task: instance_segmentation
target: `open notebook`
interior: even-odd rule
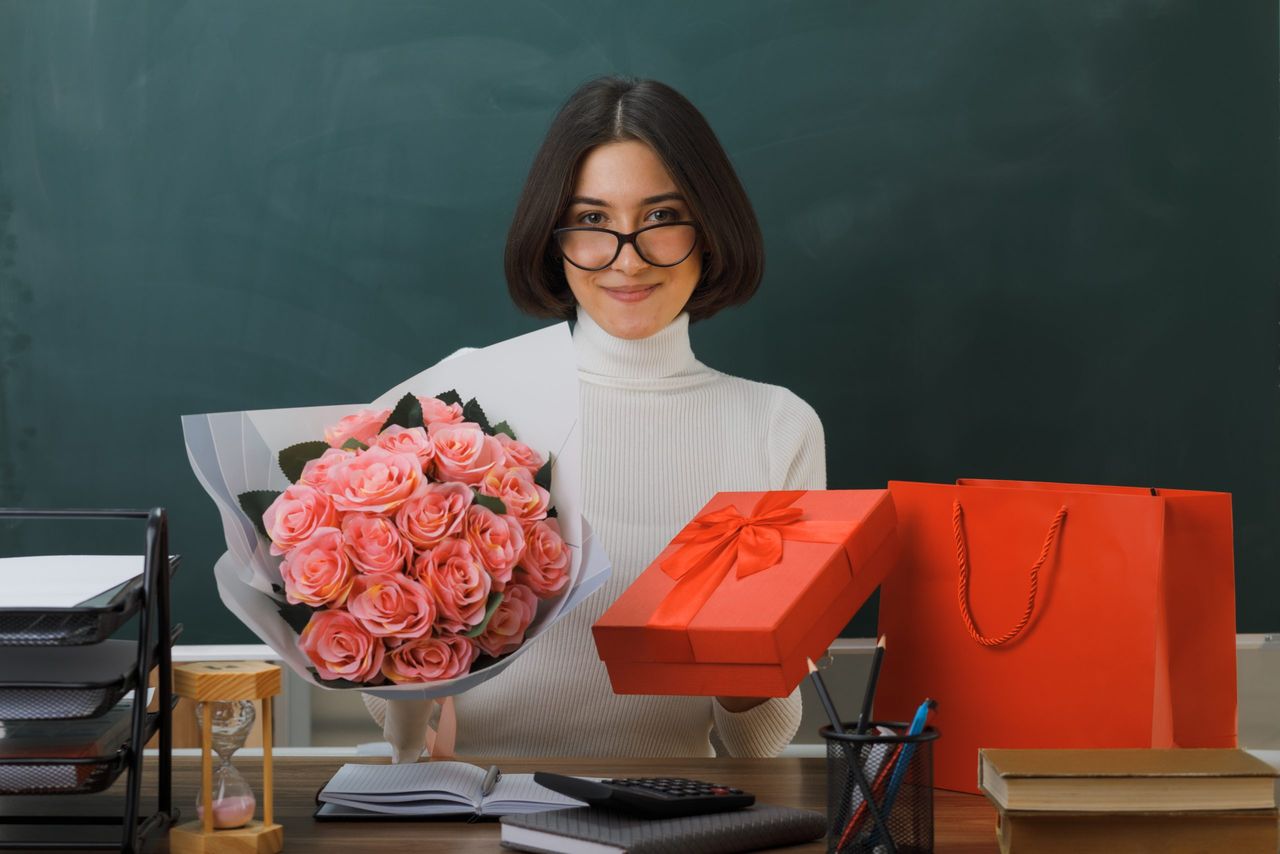
[[[534,782],[532,774],[511,774],[501,776],[488,796],[481,796],[487,769],[466,763],[447,761],[430,761],[402,765],[345,764],[319,792],[317,798],[321,805],[314,815],[320,819],[348,819],[382,817],[404,818],[453,815],[464,817],[535,813],[550,810],[583,806],[581,802],[552,791]]]

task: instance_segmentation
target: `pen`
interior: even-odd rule
[[[491,765],[487,771],[481,789],[482,798],[488,796],[495,788],[502,775],[500,769],[495,765]]]
[[[893,805],[898,790],[907,771],[911,757],[915,747],[915,743],[908,743],[903,746],[901,758],[895,768],[886,791],[882,812],[887,818]],[[936,701],[927,698],[918,708],[908,732],[908,736],[918,735],[924,731],[929,715],[936,706]]]
[[[882,635],[879,639],[874,653],[864,695],[863,702],[857,724],[856,732],[861,735],[865,733],[870,723],[873,699],[875,694],[882,660],[885,652],[886,638]]]
[[[831,722],[832,729],[836,733],[843,733],[844,731],[838,714],[819,671],[812,659],[806,659],[811,678],[817,693]]]

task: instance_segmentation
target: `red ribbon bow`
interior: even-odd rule
[[[671,542],[683,546],[661,563],[662,570],[678,582],[656,608],[647,623],[649,627],[684,628],[709,600],[715,591],[736,568],[736,578],[743,579],[777,565],[783,557],[783,543],[787,540],[824,543],[844,542],[850,529],[849,522],[802,521],[804,509],[792,506],[806,491],[776,491],[764,493],[749,515],[744,515],[733,505],[695,517]]]

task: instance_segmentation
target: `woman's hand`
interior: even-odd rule
[[[771,698],[763,697],[758,698],[750,697],[716,697],[716,701],[726,710],[734,713],[747,711],[760,705]]]

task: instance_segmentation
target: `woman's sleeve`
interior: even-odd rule
[[[812,489],[826,489],[825,439],[821,422],[813,408],[792,393],[785,392],[771,416],[769,439],[771,488],[785,490]],[[715,730],[732,757],[770,757],[778,755],[792,740],[799,726],[802,711],[800,691],[798,686],[788,697],[771,699],[745,712],[729,712],[712,699]]]
[[[808,403],[787,391],[772,415],[769,432],[770,468],[771,488],[777,490],[824,490],[827,483],[824,429],[816,412]]]

